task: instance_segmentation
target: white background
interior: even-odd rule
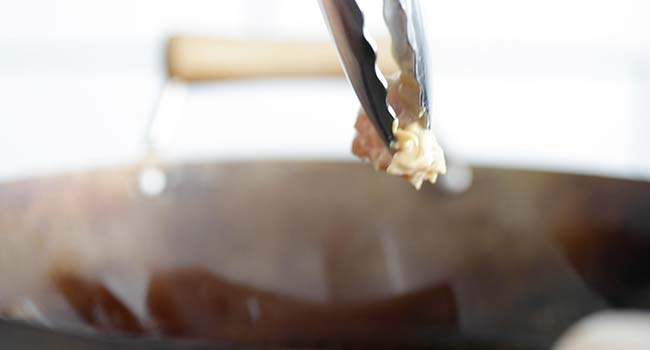
[[[422,0],[427,25],[433,69],[433,104],[440,137],[452,157],[487,164],[534,167],[644,177],[650,176],[650,25],[650,2],[639,0],[524,0]],[[206,34],[231,37],[328,39],[316,0],[239,1],[213,0],[0,0],[0,179],[133,162],[143,154],[143,134],[165,80],[163,54],[165,40],[171,33]],[[347,83],[341,79],[238,81],[190,86],[190,96],[182,108],[182,118],[166,156],[172,159],[215,158],[284,158],[351,159],[348,153],[357,102]],[[380,0],[362,1],[375,34],[382,28]],[[313,131],[293,139],[302,129]]]

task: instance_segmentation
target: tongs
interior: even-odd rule
[[[387,147],[392,150],[395,139],[393,132],[393,124],[396,119],[395,112],[387,101],[387,86],[386,79],[377,67],[376,44],[364,28],[364,16],[355,0],[320,0],[321,8],[334,41],[345,72],[363,108]],[[431,128],[427,87],[427,49],[418,0],[384,0],[383,11],[385,21],[391,35],[393,55],[402,74],[410,74],[416,81],[419,86],[419,95],[420,111],[424,118],[425,128]]]

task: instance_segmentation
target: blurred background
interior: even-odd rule
[[[520,0],[423,0],[422,5],[427,26],[433,73],[433,108],[438,134],[450,157],[486,165],[548,169],[650,179],[650,20],[650,3],[642,0]],[[0,179],[7,180],[25,176],[136,162],[144,155],[145,133],[150,118],[159,108],[160,95],[167,78],[165,55],[168,38],[178,34],[249,40],[294,40],[327,42],[329,37],[316,0],[124,0],[102,1],[74,0],[0,0]],[[237,159],[320,159],[353,160],[349,152],[358,103],[352,89],[342,77],[307,78],[303,77],[214,81],[188,84],[181,103],[174,106],[180,118],[171,128],[174,136],[164,145],[160,155],[167,160]],[[381,38],[383,29],[380,0],[361,1],[372,33]],[[249,50],[248,57],[258,56],[257,50]]]

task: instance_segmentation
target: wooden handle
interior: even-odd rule
[[[319,42],[244,40],[234,40],[204,37],[176,36],[169,40],[167,51],[167,67],[170,78],[175,78],[187,81],[201,81],[240,78],[314,76],[342,76],[343,72],[334,47],[332,43],[325,41]],[[381,40],[378,46],[378,63],[380,68],[386,75],[396,71],[396,66],[390,54],[388,40]]]

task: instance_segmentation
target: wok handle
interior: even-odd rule
[[[343,76],[343,72],[333,44],[327,41],[282,41],[260,40],[238,40],[208,37],[190,36],[175,36],[169,40],[167,50],[167,68],[169,77],[191,82],[242,78],[283,77],[322,76]],[[378,44],[380,55],[378,62],[380,68],[386,75],[396,71],[396,66],[389,52],[390,48],[388,40],[382,40]]]

